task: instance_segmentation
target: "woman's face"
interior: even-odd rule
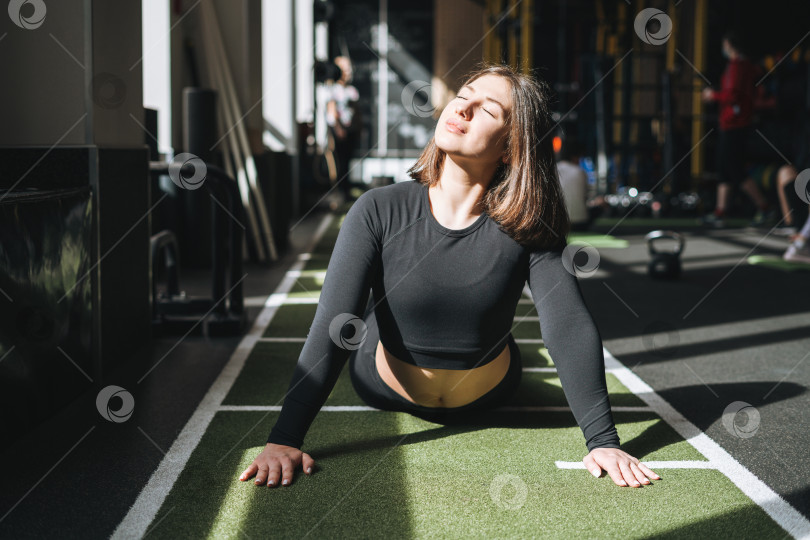
[[[443,110],[437,124],[434,136],[436,146],[449,155],[460,158],[477,159],[487,163],[496,163],[500,161],[506,149],[506,138],[509,127],[507,117],[512,105],[511,100],[510,84],[505,78],[495,75],[483,75],[460,89],[457,95]]]

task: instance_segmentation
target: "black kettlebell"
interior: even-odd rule
[[[645,238],[648,243],[651,260],[648,265],[648,273],[652,278],[659,279],[674,279],[680,276],[681,270],[681,265],[680,256],[684,248],[685,240],[683,236],[677,232],[664,230],[655,230],[647,234]],[[678,241],[678,247],[673,251],[657,251],[654,246],[654,241],[663,238],[670,239],[674,239]]]

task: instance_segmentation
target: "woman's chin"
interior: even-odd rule
[[[434,140],[437,148],[447,154],[454,155],[459,154],[460,146],[457,141],[452,141],[445,140],[445,137],[435,137]]]

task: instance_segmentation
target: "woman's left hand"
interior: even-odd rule
[[[595,477],[599,477],[604,469],[615,483],[620,486],[640,487],[650,483],[649,479],[660,480],[659,476],[636,458],[618,448],[596,448],[583,458],[584,465]]]

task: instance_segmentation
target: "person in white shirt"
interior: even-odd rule
[[[337,56],[333,62],[340,68],[341,74],[340,78],[329,87],[329,99],[327,103],[326,118],[330,136],[332,141],[337,168],[337,176],[335,183],[339,186],[346,199],[350,199],[349,161],[352,156],[355,145],[355,136],[359,124],[354,105],[359,99],[359,93],[356,87],[350,84],[352,77],[352,66],[350,60],[343,56]]]
[[[558,154],[557,167],[560,183],[562,187],[571,225],[571,231],[586,230],[589,226],[592,220],[587,204],[587,174],[583,168],[578,165],[581,153],[580,144],[574,140],[564,141]]]

